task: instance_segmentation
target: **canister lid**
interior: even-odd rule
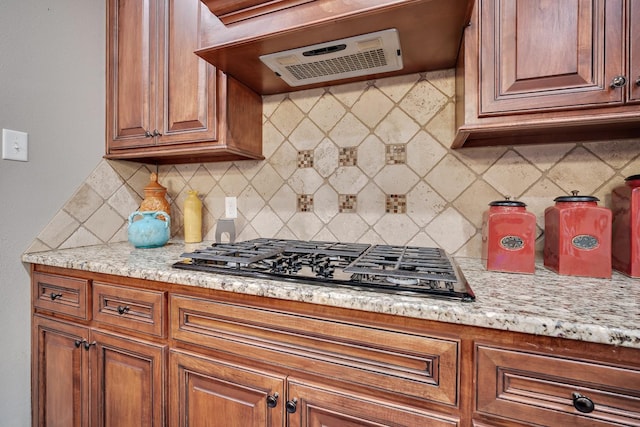
[[[598,202],[599,198],[592,196],[579,196],[577,190],[573,190],[571,196],[559,196],[554,199],[555,202]]]
[[[640,180],[640,174],[637,174],[635,175],[630,176],[626,178],[625,177],[625,181],[629,181]]]
[[[488,204],[491,206],[512,207],[526,207],[526,204],[523,202],[514,200],[510,200],[510,196],[506,196],[504,200],[493,201]]]

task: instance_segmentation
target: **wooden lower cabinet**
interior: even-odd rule
[[[272,427],[284,425],[284,376],[257,371],[244,366],[225,363],[207,357],[171,350],[169,361],[169,378],[170,400],[169,405],[170,418],[169,426],[241,427]]]
[[[131,339],[56,320],[35,316],[33,326],[33,365],[32,369],[33,409],[33,426],[83,427],[88,426],[165,426],[164,390],[165,352],[164,346]]]
[[[46,266],[33,266],[32,383],[33,426],[83,427],[87,426],[328,427],[410,427],[633,426],[640,427],[640,349],[586,342],[318,305]]]
[[[383,426],[406,427],[447,427],[459,425],[456,418],[435,414],[430,414],[408,407],[401,407],[388,402],[378,400],[349,392],[334,389],[326,385],[306,384],[290,378],[287,385],[288,400],[287,404],[289,427],[374,427]]]

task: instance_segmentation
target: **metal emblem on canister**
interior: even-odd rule
[[[524,248],[524,240],[518,236],[511,235],[503,237],[500,241],[500,246],[507,250],[516,251]]]
[[[572,238],[572,245],[578,249],[585,250],[592,250],[598,247],[599,243],[598,239],[594,236],[588,235],[578,235]]]

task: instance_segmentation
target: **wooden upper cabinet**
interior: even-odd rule
[[[636,82],[640,77],[640,38],[639,34],[640,8],[636,0],[478,0],[473,11],[471,24],[466,30],[456,69],[456,134],[452,148],[477,146],[620,140],[640,138],[640,111],[636,105],[640,99],[640,88]]]
[[[640,102],[640,3],[637,1],[628,1],[629,29],[629,46],[628,50],[629,60],[629,75],[630,81],[628,86],[629,90],[629,100],[632,102]]]
[[[226,25],[272,12],[301,4],[310,2],[315,0],[202,0],[203,3],[206,4],[210,11],[215,15]]]
[[[203,12],[210,13],[199,0],[152,0],[136,1],[108,0],[107,119],[106,158],[133,160],[157,163],[173,163],[262,158],[261,97],[224,74],[194,54],[199,42],[199,30]],[[229,111],[239,109],[243,112],[241,117],[232,116]]]
[[[623,89],[611,88],[610,84],[616,76],[624,76],[623,57],[623,15],[622,0],[595,1],[591,0],[572,0],[560,1],[550,0],[528,1],[499,0],[482,2],[480,38],[480,81],[481,115],[567,108],[579,108],[603,104],[623,103]]]

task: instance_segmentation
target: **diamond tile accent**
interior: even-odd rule
[[[355,213],[357,210],[357,194],[338,194],[339,212],[342,213]]]
[[[407,211],[407,206],[406,195],[391,194],[386,196],[385,211],[388,214],[405,214]]]
[[[314,154],[313,150],[305,150],[301,151],[298,151],[297,160],[297,167],[300,168],[304,168],[313,167],[314,165]]]
[[[385,156],[386,164],[389,165],[405,164],[407,159],[406,150],[406,144],[390,144],[385,146]]]
[[[313,194],[299,194],[297,197],[297,212],[313,212],[314,198]]]
[[[344,147],[339,149],[339,160],[338,165],[342,167],[351,166],[357,166],[357,159],[358,147]]]

